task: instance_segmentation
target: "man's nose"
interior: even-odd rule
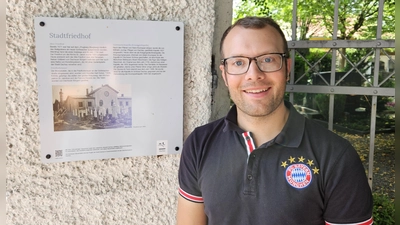
[[[264,79],[265,75],[265,73],[260,70],[255,59],[252,59],[250,62],[249,68],[246,74],[246,79],[249,80],[257,80]]]

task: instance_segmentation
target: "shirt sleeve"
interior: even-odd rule
[[[197,148],[196,150],[196,143],[195,138],[194,131],[186,140],[183,146],[180,162],[178,175],[179,185],[179,194],[184,198],[190,201],[198,203],[203,203],[203,199],[198,180],[198,171],[199,153]]]
[[[372,194],[363,165],[355,149],[348,142],[346,147],[342,153],[333,164],[334,166],[328,176],[327,176],[325,196],[325,207],[324,218],[327,224],[348,224],[369,225],[373,223],[372,215],[373,203]]]

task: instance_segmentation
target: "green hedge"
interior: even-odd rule
[[[395,223],[395,210],[394,201],[389,198],[387,194],[383,194],[373,193],[374,206],[373,207],[373,215],[374,225],[394,225]]]
[[[318,109],[321,115],[327,120],[329,119],[329,94],[316,94],[314,99]],[[346,95],[335,95],[334,100],[334,122],[339,122],[343,117],[346,99]]]

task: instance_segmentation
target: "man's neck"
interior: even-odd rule
[[[239,108],[238,110],[237,119],[239,127],[240,127],[246,131],[250,131],[252,133],[252,137],[255,143],[256,147],[258,147],[263,144],[271,140],[277,136],[282,130],[287,120],[289,115],[289,111],[286,107],[283,102],[280,106],[270,114],[266,116],[260,117],[255,117],[244,114]]]

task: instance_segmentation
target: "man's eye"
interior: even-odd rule
[[[265,57],[267,58],[264,58],[263,62],[268,63],[273,62],[273,59],[269,57]]]
[[[244,64],[245,63],[241,60],[237,60],[233,62],[233,65],[236,66],[243,66]]]
[[[233,64],[235,64],[235,66],[242,66],[243,64],[243,62],[241,61],[237,61]]]

